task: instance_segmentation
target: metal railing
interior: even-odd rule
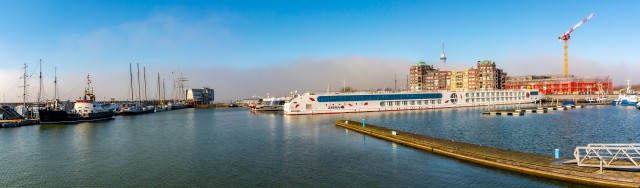
[[[596,167],[605,168],[617,168],[636,169],[640,169],[640,143],[631,143],[629,144],[589,144],[585,147],[576,147],[574,154],[575,158],[577,161],[578,166]]]

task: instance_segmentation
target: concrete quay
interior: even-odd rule
[[[396,130],[390,129],[369,124],[364,125],[360,122],[345,120],[338,120],[334,125],[350,130],[389,141],[401,144],[428,152],[434,153],[454,158],[495,168],[503,169],[530,175],[572,182],[587,185],[613,187],[640,187],[640,172],[635,172],[612,170],[605,169],[603,173],[600,173],[598,168],[584,167],[580,167],[574,164],[563,164],[570,159],[557,159],[551,156],[507,150],[496,148],[448,140]]]

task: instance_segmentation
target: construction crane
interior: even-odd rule
[[[562,36],[558,37],[559,39],[564,41],[564,78],[567,78],[568,76],[568,41],[570,38],[570,34],[576,29],[586,22],[594,16],[594,13],[592,13],[589,15],[574,26],[564,33],[563,34]]]

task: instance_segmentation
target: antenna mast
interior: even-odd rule
[[[444,39],[442,41],[442,53],[440,59],[442,64],[445,64],[447,59],[445,54]]]

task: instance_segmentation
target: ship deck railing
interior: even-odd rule
[[[342,94],[380,94],[401,93],[423,93],[444,92],[459,92],[462,90],[428,90],[414,91],[403,90],[399,91],[356,91],[348,92],[332,91],[326,92],[328,91],[307,92],[309,94],[313,95]],[[540,91],[537,89],[499,89],[497,90],[463,90],[466,92],[492,92],[519,91]]]

